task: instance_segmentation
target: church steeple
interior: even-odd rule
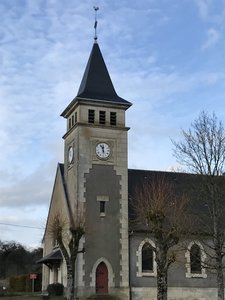
[[[132,104],[128,101],[118,96],[115,90],[108,71],[101,52],[98,43],[95,41],[91,51],[90,55],[83,77],[77,95],[63,112],[61,115],[65,117],[67,113],[76,102],[81,101],[87,100],[88,101],[114,103],[118,105],[122,105],[127,107],[128,109]]]
[[[123,103],[124,104],[130,104],[129,102],[118,96],[115,90],[109,74],[102,55],[99,47],[97,42],[95,42],[92,49],[83,77],[77,96],[77,97],[85,99],[100,100]]]
[[[82,242],[86,252],[79,256],[77,266],[82,266],[82,273],[78,267],[76,275],[78,290],[84,298],[94,293],[116,293],[121,299],[128,300],[129,296],[128,225],[128,194],[127,184],[128,180],[127,173],[127,136],[129,128],[126,124],[126,111],[132,104],[118,96],[115,90],[96,38],[77,94],[61,115],[67,119],[67,130],[63,137],[64,141],[64,183],[73,215],[78,219],[79,214],[83,211],[86,231],[84,240]],[[102,266],[104,266],[104,273],[105,283],[97,282],[97,275]],[[90,283],[90,274],[92,279]],[[57,196],[61,199],[61,195]]]

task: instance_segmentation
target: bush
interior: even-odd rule
[[[10,287],[13,291],[20,292],[26,292],[27,290],[28,280],[27,275],[20,275],[16,276],[10,277]]]
[[[55,296],[59,296],[63,295],[63,292],[64,288],[63,284],[59,283],[52,283],[54,284],[49,284],[47,288],[48,293],[51,295]]]
[[[10,277],[9,283],[10,289],[14,292],[31,292],[32,290],[32,281],[29,276],[29,274],[25,274],[27,275],[22,275],[14,276]],[[41,289],[41,283],[42,275],[37,273],[37,279],[34,280],[34,291],[40,291]]]

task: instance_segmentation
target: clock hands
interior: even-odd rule
[[[104,144],[100,144],[100,146],[102,150],[103,154],[105,152],[104,149],[105,151],[104,146]]]

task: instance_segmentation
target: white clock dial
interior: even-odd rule
[[[110,147],[107,143],[105,143],[101,142],[103,143],[98,143],[96,147],[96,153],[99,158],[101,158],[105,159],[109,157],[111,152]]]
[[[74,147],[70,146],[68,152],[68,160],[70,164],[73,160],[74,153],[73,148]]]

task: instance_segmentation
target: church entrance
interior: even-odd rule
[[[98,266],[96,270],[96,294],[108,294],[108,270],[106,264],[103,262],[101,262]]]

